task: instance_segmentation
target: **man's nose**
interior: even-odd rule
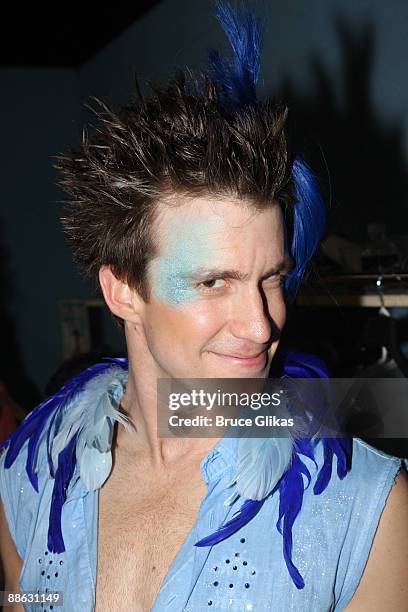
[[[242,293],[235,301],[230,322],[230,331],[236,337],[254,342],[258,344],[267,344],[270,340],[272,332],[272,323],[267,306],[267,302],[260,289],[252,289]]]

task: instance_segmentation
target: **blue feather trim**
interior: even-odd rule
[[[58,465],[55,475],[55,479],[52,496],[50,517],[48,535],[48,548],[50,552],[60,553],[65,551],[65,546],[62,533],[61,518],[63,505],[67,497],[67,489],[73,475],[76,461],[75,456],[76,443],[78,434],[76,433],[72,438],[67,447],[59,454]]]
[[[213,534],[209,535],[195,543],[195,546],[200,547],[211,546],[225,539],[240,529],[244,525],[250,521],[258,512],[264,503],[264,500],[246,500],[241,507],[226,524],[222,526]]]
[[[283,549],[284,559],[289,572],[295,585],[299,589],[304,588],[305,584],[299,572],[292,561],[292,528],[295,520],[301,509],[303,500],[304,486],[302,475],[303,470],[300,465],[304,465],[297,456],[295,456],[292,465],[281,480],[279,488],[280,499],[279,508],[279,517],[277,523],[277,527],[283,538]]]
[[[294,450],[290,467],[284,473],[274,489],[262,501],[246,500],[231,520],[219,528],[215,533],[205,537],[194,545],[199,546],[211,546],[223,540],[239,530],[259,511],[267,497],[279,490],[279,504],[278,519],[276,526],[283,539],[283,556],[290,575],[297,589],[303,589],[306,584],[292,560],[292,528],[302,506],[304,491],[311,485],[311,474],[299,455],[304,455],[313,461],[317,469],[317,464],[314,454],[314,443],[318,443],[321,439],[296,438],[294,442]],[[322,361],[317,357],[296,351],[280,348],[274,358],[272,374],[281,377],[290,376],[294,378],[328,378],[328,370]],[[337,474],[340,479],[344,478],[351,468],[352,462],[352,438],[321,438],[324,451],[324,457],[323,464],[317,476],[312,492],[317,495],[322,493],[329,484],[332,474],[332,465],[333,455],[337,456]],[[308,482],[305,488],[303,474]]]
[[[84,390],[86,386],[113,367],[113,375],[118,376],[118,371],[127,371],[127,359],[115,360],[111,359],[89,368],[64,385],[61,390],[34,409],[23,421],[18,429],[2,442],[0,448],[9,445],[5,461],[6,468],[12,465],[25,441],[29,440],[26,467],[26,471],[34,489],[38,491],[36,467],[40,442],[46,440],[47,458],[50,470],[55,470],[52,456],[52,448],[55,438],[64,426],[63,413],[71,406],[75,409],[73,402]],[[261,500],[247,499],[229,521],[215,532],[197,542],[195,546],[211,546],[227,538],[249,522],[260,510],[267,497],[279,490],[279,518],[276,526],[283,538],[283,557],[296,588],[304,588],[304,582],[292,560],[292,527],[302,505],[304,490],[309,487],[311,480],[310,472],[299,456],[305,455],[316,464],[312,439],[295,439],[291,464],[272,491]],[[64,552],[65,548],[61,526],[62,507],[66,500],[68,488],[73,476],[77,460],[78,439],[85,434],[79,427],[69,439],[58,455],[58,464],[55,472],[49,521],[48,540],[48,548],[50,552]],[[343,479],[351,468],[352,443],[348,438],[323,438],[324,452],[324,463],[317,477],[313,490],[314,494],[320,494],[327,487],[331,477],[333,455],[337,457],[337,476]],[[305,378],[328,374],[319,359],[292,351],[284,353],[281,349],[274,369],[284,376],[289,372]],[[295,359],[299,359],[297,367]],[[303,476],[308,484],[304,483]]]
[[[41,442],[45,441],[50,476],[55,479],[52,496],[49,521],[48,546],[50,552],[64,552],[65,548],[61,530],[61,513],[63,504],[66,500],[67,490],[76,466],[76,444],[80,431],[73,432],[67,444],[58,455],[58,465],[55,471],[52,455],[52,447],[55,438],[63,421],[63,414],[80,394],[84,391],[86,384],[98,376],[114,368],[127,371],[127,359],[109,358],[100,363],[96,364],[88,368],[64,384],[60,390],[40,404],[25,417],[17,429],[8,436],[0,445],[0,449],[8,445],[4,464],[5,468],[11,468],[24,444],[28,441],[27,449],[26,472],[33,487],[38,493],[38,458]]]

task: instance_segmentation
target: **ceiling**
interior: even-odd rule
[[[20,5],[10,3],[3,12],[1,23],[2,34],[0,38],[0,66],[62,67],[69,68],[77,68],[90,59],[111,41],[130,26],[161,0],[137,0],[129,4],[121,3],[116,13],[109,4],[88,5],[84,3],[80,6],[61,3],[49,4],[35,3]]]

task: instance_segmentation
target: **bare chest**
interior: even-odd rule
[[[108,481],[100,491],[99,504],[97,574],[96,586],[96,603],[95,612],[102,612],[109,609],[142,612],[150,611],[170,566],[181,546],[195,522],[201,500],[204,495],[204,483],[197,479],[188,486],[181,484],[178,488],[167,491],[142,492],[138,495],[137,488],[134,483],[132,488]]]

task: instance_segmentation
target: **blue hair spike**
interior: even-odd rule
[[[209,50],[209,66],[208,73],[211,81],[219,86],[222,102],[226,111],[237,112],[246,105],[252,105],[256,103],[256,85],[259,77],[261,50],[261,35],[259,26],[254,15],[247,10],[243,11],[242,21],[240,21],[237,14],[228,3],[217,2],[215,14],[228,38],[233,54],[232,59],[222,58],[217,50]]]

